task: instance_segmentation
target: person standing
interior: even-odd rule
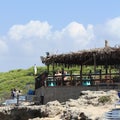
[[[17,96],[17,91],[14,87],[13,92],[13,94],[14,98],[12,99],[16,98]]]
[[[35,63],[34,66],[34,75],[37,75],[37,67]]]
[[[14,99],[14,93],[12,88],[11,91],[11,98]]]

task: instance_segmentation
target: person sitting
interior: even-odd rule
[[[66,75],[68,75],[66,70],[65,72],[64,70],[64,81],[68,80],[68,76]]]
[[[113,80],[111,80],[111,76],[109,75],[105,75],[105,83],[113,83]]]
[[[57,80],[61,80],[62,74],[59,70],[58,70],[56,74],[55,75],[55,76]]]
[[[58,86],[61,85],[62,79],[62,73],[58,70],[55,75],[56,82]]]

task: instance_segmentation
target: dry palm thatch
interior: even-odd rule
[[[40,57],[43,59],[41,59],[43,63],[47,65],[48,64],[54,64],[52,63],[56,64],[61,65],[59,64],[70,65],[94,65],[94,60],[96,60],[96,64],[99,65],[105,65],[107,62],[107,65],[119,65],[120,63],[120,47],[111,47],[107,45],[107,41],[105,41],[105,47],[101,48],[97,48],[88,50],[84,50],[76,52],[72,52],[67,54],[51,55],[50,57],[50,55],[46,57]]]

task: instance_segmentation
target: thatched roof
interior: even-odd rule
[[[119,65],[120,63],[120,47],[112,47],[108,46],[108,44],[106,40],[105,42],[105,47],[101,48],[97,48],[88,50],[84,50],[76,52],[72,52],[67,54],[51,55],[49,55],[45,57],[40,57],[43,59],[41,59],[43,63],[47,65],[47,64],[51,64],[55,63],[56,64],[73,65],[94,65],[94,61],[96,61],[96,65],[105,65],[107,63],[109,65]]]

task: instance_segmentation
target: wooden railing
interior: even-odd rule
[[[71,86],[69,85],[76,86],[80,85],[85,86],[92,86],[97,85],[101,83],[101,84],[104,83],[108,84],[111,83],[120,83],[120,79],[117,79],[117,80],[112,76],[118,76],[118,78],[120,74],[118,73],[115,73],[111,74],[106,74],[108,75],[104,74],[90,74],[92,75],[86,74],[82,74],[82,80],[80,76],[81,75],[64,75],[64,78],[62,75],[58,77],[49,75],[47,79],[45,81],[45,86],[57,86],[61,85],[60,86],[64,85]],[[66,78],[68,79],[63,79]]]
[[[53,75],[55,74],[51,75],[48,75],[44,81],[44,84],[42,79],[41,81],[41,77],[39,81],[39,77],[38,80],[36,78],[36,85],[35,89],[40,88],[41,86],[41,82],[42,80],[42,85],[46,86],[47,87],[62,86],[81,86],[79,85],[84,86],[93,86],[105,84],[115,84],[113,83],[117,84],[118,83],[119,85],[120,81],[120,74],[118,73],[110,73],[106,75],[105,73],[100,74],[96,73],[98,74],[90,73],[85,73],[87,74],[82,74],[82,76],[81,76],[78,74],[68,74],[64,75],[62,74],[58,76]]]

